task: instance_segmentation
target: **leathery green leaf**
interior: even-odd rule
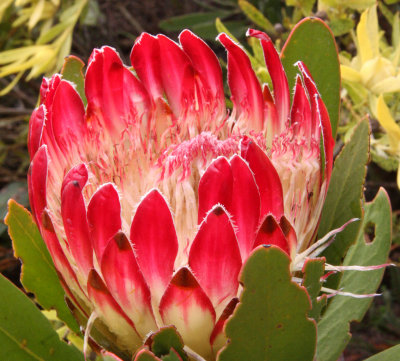
[[[183,341],[181,337],[174,326],[165,326],[167,327],[162,327],[159,331],[151,335],[146,341],[146,345],[148,345],[154,354],[159,357],[171,354],[171,348],[178,353],[182,360],[187,361],[188,357],[183,350],[184,345]]]
[[[293,29],[281,52],[281,59],[287,75],[290,89],[294,89],[295,83],[295,78],[298,71],[294,64],[300,60],[304,62],[310,71],[316,83],[318,89],[329,113],[333,135],[336,134],[337,125],[339,117],[340,95],[340,67],[335,39],[330,29],[322,20],[315,18],[306,18],[298,23]]]
[[[400,344],[399,344],[395,346],[394,346],[367,359],[364,361],[398,361],[400,353]]]
[[[315,321],[319,320],[321,312],[324,306],[326,306],[326,296],[322,295],[320,299],[318,299],[322,284],[320,280],[324,273],[325,258],[317,258],[315,259],[308,259],[305,263],[302,271],[304,275],[303,282],[303,286],[306,288],[312,303],[312,308],[309,313],[309,317],[314,319]]]
[[[61,341],[58,335],[46,318],[29,298],[4,277],[0,275],[0,352],[0,359],[10,361],[84,361],[83,354],[76,348]]]
[[[330,231],[340,227],[352,218],[362,218],[362,210],[361,206],[363,194],[363,187],[368,159],[369,143],[369,126],[367,121],[362,121],[355,130],[350,140],[343,148],[341,152],[336,158],[325,203],[323,209],[317,238],[321,238]],[[355,242],[361,223],[359,222],[353,222],[337,235],[335,240],[323,254],[327,258],[327,263],[339,265],[350,245]]]
[[[180,31],[185,28],[191,28],[195,25],[204,24],[208,23],[213,24],[216,18],[224,18],[232,14],[228,11],[224,10],[217,10],[219,11],[202,12],[188,13],[188,14],[171,17],[161,21],[159,25],[162,30],[169,31]]]
[[[75,333],[79,334],[79,326],[68,308],[64,298],[65,293],[59,281],[53,262],[45,244],[34,221],[29,211],[12,199],[8,203],[8,213],[4,222],[8,225],[8,231],[13,243],[13,248],[16,256],[22,260],[22,271],[21,282],[26,290],[33,293],[38,303],[46,310],[55,309],[59,318],[67,324]]]
[[[246,360],[259,361],[270,360],[313,361],[316,343],[316,325],[314,321],[306,317],[311,307],[309,298],[304,288],[291,281],[290,267],[290,260],[287,254],[275,246],[260,246],[252,253],[244,266],[240,276],[240,281],[243,286],[243,292],[238,305],[225,327],[225,333],[230,342],[220,351],[217,360],[222,361],[241,361]]]
[[[171,347],[169,354],[162,357],[162,360],[165,361],[182,361],[182,359],[178,353],[173,349]]]
[[[159,361],[161,360],[157,357],[150,351],[146,349],[142,349],[137,353],[135,358],[134,361]]]
[[[9,199],[11,198],[15,199],[25,206],[29,204],[29,200],[26,182],[16,181],[18,182],[13,182],[3,187],[0,191],[0,235],[7,230],[7,226],[3,223],[5,217],[7,213],[8,208],[7,204]]]
[[[73,82],[76,86],[76,90],[77,90],[85,106],[86,106],[87,102],[84,90],[84,80],[83,69],[85,65],[83,61],[76,56],[70,55],[65,58],[63,66],[61,72],[63,79]]]
[[[365,213],[361,228],[355,244],[351,246],[344,260],[343,265],[371,266],[385,264],[389,254],[391,239],[391,211],[390,202],[386,191],[381,188],[373,201],[365,205]],[[318,324],[318,338],[317,361],[336,361],[350,339],[349,328],[350,321],[360,321],[372,302],[372,298],[359,299],[347,296],[335,295]],[[372,294],[376,292],[382,278],[384,268],[367,271],[344,271],[339,287],[343,291],[358,294]]]

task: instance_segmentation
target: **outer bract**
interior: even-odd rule
[[[32,161],[28,178],[32,210],[68,296],[87,318],[94,312],[116,337],[114,348],[133,354],[149,333],[164,325],[175,325],[188,346],[208,360],[212,360],[225,341],[222,326],[235,307],[238,294],[238,275],[243,263],[253,248],[263,243],[276,244],[292,257],[312,243],[331,174],[333,141],[327,111],[304,64],[298,64],[302,77],[298,76],[291,108],[287,79],[278,55],[270,39],[261,32],[250,30],[248,35],[260,38],[273,87],[273,94],[266,86],[262,89],[244,51],[223,33],[218,38],[228,52],[228,81],[234,105],[232,113],[226,110],[221,70],[216,56],[204,42],[186,29],[179,35],[180,45],[162,35],[142,34],[133,47],[131,57],[133,70],[124,66],[118,54],[110,47],[95,49],[90,57],[85,77],[86,109],[74,86],[59,75],[43,80],[40,105],[30,119],[29,148]]]

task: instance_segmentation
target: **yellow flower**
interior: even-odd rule
[[[388,167],[386,161],[391,163],[400,161],[400,128],[395,122],[393,112],[386,103],[383,96],[393,104],[394,97],[398,98],[400,94],[400,61],[399,12],[393,17],[392,46],[387,44],[379,29],[376,4],[363,12],[356,30],[355,42],[357,47],[357,55],[350,60],[341,55],[341,74],[344,85],[356,106],[363,104],[367,105],[370,111],[379,122],[386,133],[379,138],[371,137],[371,149],[373,157],[377,163],[387,170],[391,170],[393,166]],[[400,188],[400,173],[398,169],[397,178],[398,187]]]
[[[341,74],[344,82],[359,83],[373,94],[376,95],[400,91],[400,69],[399,65],[400,51],[400,46],[393,41],[393,47],[388,55],[383,54],[380,49],[380,39],[381,35],[379,29],[377,15],[377,8],[376,5],[363,12],[356,30],[356,42],[358,54],[350,61],[342,57]],[[393,29],[398,28],[399,20],[398,14],[395,15]]]
[[[387,134],[389,143],[389,147],[388,152],[395,156],[400,161],[400,128],[393,118],[389,109],[384,100],[383,95],[380,95],[377,100],[376,109],[376,116],[380,124],[385,130]],[[397,184],[400,189],[400,168],[398,168],[397,173]]]

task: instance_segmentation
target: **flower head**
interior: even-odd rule
[[[216,56],[204,42],[186,29],[179,36],[179,45],[163,35],[142,34],[135,43],[131,55],[132,68],[125,67],[115,50],[109,47],[94,50],[89,60],[85,78],[86,109],[74,86],[59,75],[43,80],[40,105],[33,113],[30,122],[29,149],[32,160],[28,180],[32,210],[68,296],[85,318],[97,314],[99,331],[107,341],[103,345],[131,354],[142,344],[148,334],[164,325],[175,325],[188,346],[207,359],[213,359],[224,343],[223,324],[236,305],[239,287],[238,274],[249,253],[260,244],[276,244],[293,257],[313,241],[331,173],[333,143],[328,114],[305,64],[297,63],[302,76],[298,76],[291,108],[287,79],[278,55],[270,39],[261,32],[250,30],[248,35],[260,38],[273,86],[273,94],[266,86],[262,89],[243,50],[223,33],[218,38],[228,52],[228,81],[234,105],[231,114],[226,110],[221,70]]]

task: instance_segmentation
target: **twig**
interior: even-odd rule
[[[207,361],[199,355],[194,351],[187,346],[185,345],[183,349],[190,357],[196,361]]]

